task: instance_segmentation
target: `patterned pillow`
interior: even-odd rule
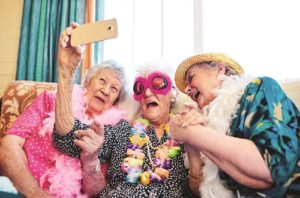
[[[7,130],[9,129],[20,114],[31,104],[35,97],[46,89],[50,90],[54,90],[56,87],[56,83],[43,82],[25,81],[20,81],[12,81],[7,87],[5,91],[3,96],[2,103],[0,123],[0,139],[5,135]]]

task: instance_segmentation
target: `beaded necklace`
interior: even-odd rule
[[[170,160],[178,156],[181,151],[181,147],[174,140],[170,139],[170,127],[168,123],[164,127],[164,131],[169,139],[166,142],[159,146],[155,147],[152,146],[149,136],[147,134],[147,129],[150,123],[147,119],[139,118],[134,121],[132,129],[131,128],[129,139],[131,144],[128,144],[126,154],[127,156],[124,160],[121,165],[121,169],[127,174],[125,178],[126,182],[132,183],[136,183],[140,182],[141,184],[146,185],[150,184],[151,182],[156,183],[160,183],[165,179],[169,177]],[[146,147],[146,154],[150,161],[152,168],[147,170],[143,170],[145,155],[142,149]],[[150,152],[150,148],[156,151],[153,160]]]

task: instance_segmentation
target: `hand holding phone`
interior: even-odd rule
[[[111,19],[107,20],[103,20],[92,23],[89,23],[81,25],[75,28],[72,33],[71,38],[71,46],[75,46],[85,44],[106,40],[114,38],[116,38],[118,34],[117,24],[117,20],[115,19]]]

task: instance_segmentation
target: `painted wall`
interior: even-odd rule
[[[16,69],[18,50],[20,31],[22,17],[23,5],[23,0],[0,0],[0,59],[0,97],[2,97],[5,88],[9,82],[15,79]]]

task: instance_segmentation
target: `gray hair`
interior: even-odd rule
[[[219,62],[212,61],[210,62],[205,62],[197,63],[191,66],[190,69],[193,66],[205,67],[211,69],[215,68],[218,63],[221,63]],[[225,65],[226,69],[224,75],[230,76],[231,75],[239,75],[236,71],[227,66],[226,63],[221,62]]]
[[[84,79],[83,77],[82,85],[85,87],[87,87],[91,80],[92,79],[102,71],[104,70],[108,70],[112,71],[117,74],[121,82],[122,86],[120,90],[118,98],[114,101],[114,105],[115,105],[125,100],[127,91],[127,81],[124,69],[120,64],[113,60],[108,60],[106,61],[105,61],[100,64],[94,66],[89,69],[85,75]]]

